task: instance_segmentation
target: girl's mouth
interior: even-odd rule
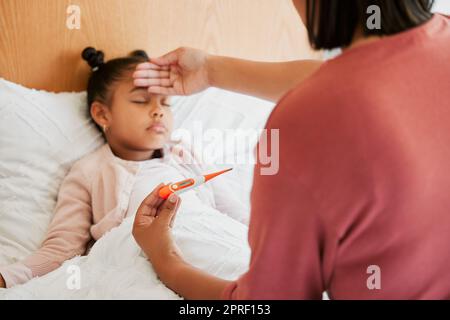
[[[148,127],[147,130],[148,131],[152,131],[158,133],[165,133],[167,130],[165,126],[161,123],[154,123]]]

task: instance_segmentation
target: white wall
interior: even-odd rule
[[[450,0],[435,0],[435,4],[433,10],[433,11],[443,13],[449,15],[450,15]]]

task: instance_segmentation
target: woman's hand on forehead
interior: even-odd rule
[[[200,50],[186,47],[182,47],[157,58],[151,58],[149,62],[138,65],[133,75],[135,79],[133,83],[137,86],[147,87],[149,92],[162,95],[190,95],[204,90],[210,87],[208,72],[208,54]]]
[[[137,65],[135,72],[133,74],[134,81],[134,85],[140,87],[148,87],[152,85],[158,85],[162,84],[164,85],[168,85],[170,81],[170,66],[159,66],[150,62],[145,62]]]
[[[149,70],[147,69],[156,70],[165,71],[169,71],[170,67],[168,66],[162,66],[149,62],[145,62],[137,65],[136,70]]]

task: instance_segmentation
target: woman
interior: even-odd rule
[[[335,299],[450,299],[450,254],[447,247],[450,242],[450,173],[450,126],[450,25],[448,17],[430,14],[431,0],[347,0],[294,0],[295,6],[307,27],[311,44],[316,49],[344,48],[344,54],[325,63],[306,61],[275,64],[257,63],[208,55],[200,51],[183,48],[151,61],[161,67],[170,67],[170,76],[166,77],[146,64],[139,66],[135,74],[135,85],[148,87],[150,92],[158,94],[190,94],[214,86],[276,100],[283,96],[267,122],[267,129],[280,129],[280,171],[274,176],[258,176],[259,164],[255,170],[249,238],[252,254],[249,271],[235,282],[224,281],[195,269],[184,261],[172,240],[169,225],[174,218],[179,201],[177,197],[165,202],[158,199],[154,190],[138,209],[133,234],[149,258],[160,278],[166,285],[187,299],[320,299],[324,290]],[[367,14],[369,5],[377,5],[381,25],[379,29],[370,29],[367,20],[378,18]]]

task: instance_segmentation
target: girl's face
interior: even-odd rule
[[[105,136],[112,149],[118,156],[128,160],[142,160],[149,159],[155,150],[161,149],[167,142],[170,138],[173,127],[173,117],[167,97],[149,94],[146,88],[139,88],[134,86],[131,75],[129,79],[115,83],[112,88],[113,92],[110,106],[106,108],[104,116],[104,123],[97,121],[100,126],[106,126]],[[92,104],[91,113],[94,107],[94,103]]]

